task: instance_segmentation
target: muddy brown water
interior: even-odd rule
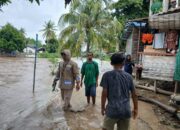
[[[62,104],[59,92],[51,93],[51,85],[53,78],[50,74],[50,63],[45,59],[38,59],[36,77],[36,87],[34,95],[32,92],[33,66],[34,59],[30,58],[0,58],[0,130],[101,130],[103,118],[100,113],[100,101],[101,89],[102,88],[98,87],[97,92],[97,101],[96,106],[91,105],[87,105],[86,100],[84,94],[84,87],[79,91],[74,91],[71,103],[72,103],[72,110],[65,113],[61,110]],[[164,125],[160,124],[158,118],[154,112],[152,105],[143,102],[139,102],[139,117],[135,120],[131,120],[131,130],[176,130],[171,127]],[[110,63],[103,62],[100,67],[101,74],[111,69]],[[81,66],[82,62],[78,60],[78,65]]]
[[[47,60],[43,59],[38,59],[37,66],[36,79],[36,83],[35,94],[32,93],[33,79],[33,68],[34,58],[0,58],[0,130],[49,130],[60,129],[64,130],[68,128],[60,106],[59,95],[55,94],[51,92],[51,85],[53,78],[50,74],[50,70],[49,66],[51,65]]]

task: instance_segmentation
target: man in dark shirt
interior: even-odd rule
[[[117,124],[117,130],[128,130],[129,128],[129,124],[131,115],[130,100],[130,91],[132,96],[134,107],[134,109],[132,113],[134,120],[137,116],[138,110],[138,103],[135,88],[133,82],[132,76],[129,74],[123,71],[122,70],[123,65],[124,61],[124,54],[120,53],[116,53],[112,55],[111,59],[111,63],[114,68],[114,70],[107,72],[104,74],[100,85],[103,87],[102,95],[101,100],[101,109],[102,115],[105,115],[103,126],[103,130],[114,130],[114,125]],[[106,100],[107,98],[108,102],[106,107],[105,108]]]
[[[133,62],[131,60],[131,55],[127,55],[124,66],[124,71],[132,75],[133,69],[134,65],[135,66]]]

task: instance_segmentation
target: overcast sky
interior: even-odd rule
[[[3,12],[0,12],[0,26],[2,26],[6,24],[8,22],[10,23],[19,29],[22,27],[23,28],[26,30],[27,37],[35,38],[36,33],[40,34],[39,35],[39,39],[43,41],[44,43],[44,39],[42,37],[42,32],[39,31],[42,29],[45,22],[45,21],[52,20],[57,25],[59,19],[62,14],[68,12],[68,8],[66,9],[65,10],[64,0],[46,0],[42,1],[40,6],[39,6],[35,3],[32,4],[26,0],[12,0],[12,3],[8,5],[3,7]]]

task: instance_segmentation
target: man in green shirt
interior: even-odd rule
[[[84,76],[85,78],[84,82],[85,84],[85,94],[87,98],[87,102],[89,105],[90,101],[90,97],[92,97],[93,106],[94,104],[95,106],[96,98],[96,87],[98,87],[98,82],[99,72],[98,63],[94,61],[93,60],[93,53],[91,52],[89,52],[87,56],[87,61],[84,63],[83,64],[81,71],[82,76],[81,79],[81,87],[82,87]]]

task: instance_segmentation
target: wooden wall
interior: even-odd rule
[[[149,24],[150,28],[157,29],[180,29],[180,12],[176,13],[167,14],[157,15],[153,15],[149,17]]]
[[[132,60],[136,63],[138,63],[138,59],[139,61],[138,56],[138,49],[139,35],[139,29],[135,28],[133,28],[132,34],[130,36],[127,40],[126,43],[126,54],[130,54],[132,56]]]
[[[139,61],[138,57],[138,53],[139,49],[137,48],[139,48],[138,43],[140,41],[139,37],[140,39],[139,34],[139,29],[135,28],[133,30],[133,38],[132,42],[133,40],[132,49],[132,58],[134,61],[134,62],[138,63],[138,59]]]

